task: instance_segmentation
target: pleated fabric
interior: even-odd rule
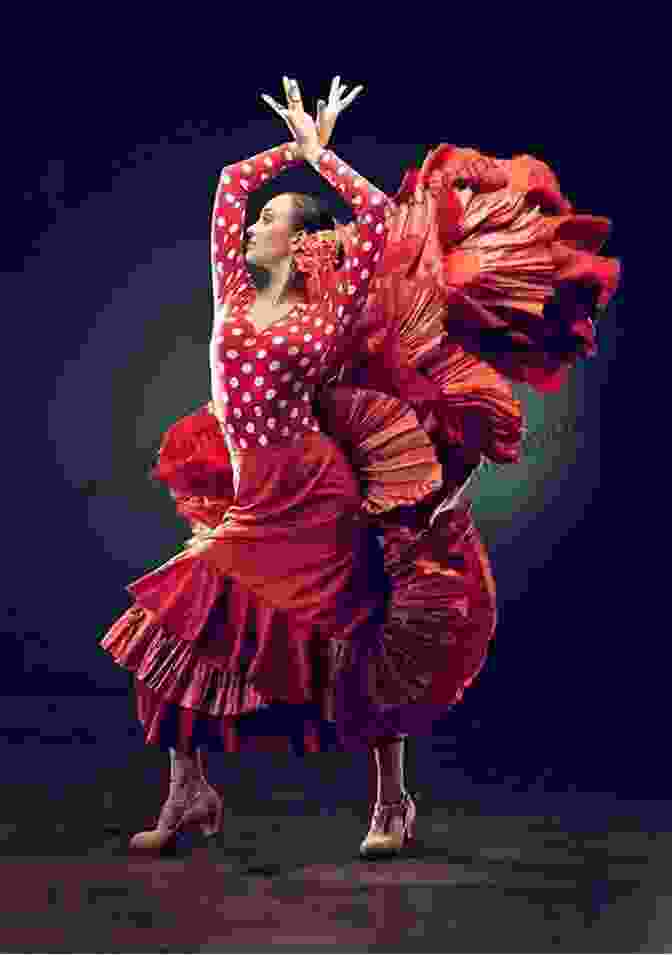
[[[188,522],[192,536],[178,556],[128,587],[136,602],[107,631],[100,646],[133,675],[139,717],[148,744],[189,749],[202,743],[223,751],[266,750],[304,752],[362,748],[381,735],[431,733],[434,721],[460,702],[483,669],[496,628],[496,592],[490,564],[464,492],[485,458],[501,464],[519,462],[525,429],[522,404],[514,398],[511,381],[524,382],[543,394],[561,388],[573,364],[597,354],[595,305],[606,306],[618,289],[621,261],[597,255],[611,231],[610,219],[575,214],[550,167],[530,155],[501,160],[445,143],[429,153],[421,169],[408,170],[388,214],[388,240],[366,303],[352,329],[341,365],[319,395],[315,412],[323,431],[291,455],[266,456],[243,468],[227,448],[211,404],[176,422],[165,435],[154,475],[170,489],[178,514]],[[222,540],[195,555],[192,548],[217,531]]]

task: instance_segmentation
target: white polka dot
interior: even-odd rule
[[[261,174],[261,179],[262,181],[266,181],[269,177],[268,174],[264,173]]]
[[[316,327],[320,327],[323,323],[323,319],[321,318],[317,318],[315,321],[315,325]]]
[[[244,172],[249,174],[253,172],[253,167],[249,162],[248,164],[247,162],[243,164],[242,168]]]
[[[272,168],[273,164],[272,160],[269,156],[264,159],[264,163],[268,168]]]
[[[218,227],[224,227],[226,224],[226,220],[224,217],[220,216],[218,217],[217,218],[216,223]]]
[[[276,345],[279,345],[284,343],[285,342],[285,338],[280,336],[277,336],[272,339],[272,343]]]
[[[249,181],[241,178],[240,183],[240,184],[244,190],[248,191],[249,189]]]
[[[290,414],[290,418],[295,419],[299,416],[299,412],[298,408],[293,408]]]
[[[222,173],[221,177],[221,181],[225,184],[229,184],[231,181],[231,176],[225,173]]]
[[[346,259],[344,265],[346,270],[349,270],[351,266],[351,261],[350,259]]]
[[[317,431],[319,431],[319,425],[315,424],[312,425],[312,430]]]
[[[227,431],[228,429],[229,433],[234,433],[235,431],[234,427],[232,424],[228,424],[227,427]]]
[[[359,264],[359,258],[357,257],[356,256],[353,260],[353,267],[357,267]]]
[[[306,342],[310,342],[312,339],[312,335],[310,334],[305,334],[304,337],[304,341]]]
[[[267,351],[266,351],[262,349],[258,352],[257,353],[257,357],[261,359],[265,358],[267,355]]]
[[[343,314],[344,310],[344,305],[343,307],[342,305],[338,307],[337,314],[340,318]]]
[[[284,427],[283,427],[281,432],[283,436],[288,436],[290,433],[290,429],[286,426]]]
[[[378,252],[374,255],[373,260],[375,262],[377,262],[380,258],[381,254],[382,253]]]
[[[333,333],[334,329],[335,326],[331,323],[325,327],[325,333],[329,335]]]
[[[302,396],[302,400],[305,401],[309,401],[310,399],[310,394],[309,392],[305,392]]]
[[[292,372],[287,372],[282,375],[280,380],[285,383],[291,380],[294,376]]]
[[[246,403],[248,403],[252,400],[252,396],[249,392],[245,392],[242,396],[242,400]]]
[[[238,328],[237,327],[232,329],[232,334],[236,336],[239,336],[243,334],[243,330],[240,328]]]
[[[259,406],[255,406],[254,408],[254,412],[257,417],[260,417],[263,413],[263,409]]]
[[[271,400],[276,396],[277,392],[273,389],[269,389],[265,394],[265,398],[268,400]]]
[[[347,170],[345,165],[340,165],[337,170],[338,175],[343,175]]]
[[[278,403],[279,408],[283,409],[287,407],[288,401],[285,399],[281,399]]]
[[[372,242],[370,241],[366,241],[363,245],[362,247],[363,251],[368,252],[372,247]]]
[[[261,434],[258,439],[258,440],[261,445],[265,445],[268,444],[268,439],[265,434]]]
[[[369,270],[365,269],[364,269],[361,274],[361,279],[364,280],[368,279],[370,274]]]
[[[290,328],[290,332],[295,333],[299,331],[299,326],[295,325]]]
[[[375,194],[371,200],[372,205],[379,205],[382,201],[382,196],[379,194]]]
[[[235,359],[239,357],[239,353],[237,351],[233,350],[229,350],[226,352],[226,356],[231,359]]]
[[[311,360],[311,359],[307,357],[303,357],[299,362],[299,366],[305,367],[310,364]]]
[[[255,432],[255,427],[254,423],[250,422],[246,425],[246,432],[251,433]]]
[[[302,420],[302,424],[305,426],[306,426],[310,423],[310,419],[308,417],[304,417]]]
[[[216,265],[217,270],[220,274],[223,270],[224,267],[222,262],[217,262],[217,267]],[[231,276],[229,276],[225,284],[228,285],[231,279]]]
[[[272,430],[276,427],[277,419],[273,418],[269,418],[266,423],[267,427]]]
[[[240,438],[239,441],[241,447],[245,449],[249,446],[245,438]]]
[[[239,386],[239,381],[236,377],[232,377],[229,382],[231,386],[231,387],[236,388]]]
[[[233,413],[236,418],[240,418],[242,415],[242,410],[239,408],[234,408]]]
[[[270,362],[269,367],[271,371],[273,371],[277,370],[281,367],[281,363],[275,360]]]
[[[225,193],[225,198],[227,202],[231,203],[235,202],[235,196],[230,193]]]
[[[234,233],[239,230],[240,226],[236,223],[234,223],[234,224],[230,226],[228,231],[233,234]]]
[[[264,383],[264,378],[260,376],[259,376],[254,379],[254,383],[255,387],[262,387]]]
[[[384,227],[382,223],[379,223],[376,227],[375,231],[378,235],[384,231]]]
[[[299,391],[303,386],[302,382],[295,382],[292,387],[293,387],[293,390],[295,393]]]
[[[251,363],[247,362],[242,365],[242,372],[246,374],[251,374],[253,370],[253,366]]]
[[[243,344],[245,347],[249,347],[253,346],[256,342],[256,339],[250,338],[244,340]]]
[[[316,369],[317,368],[313,367],[307,372],[307,376],[311,376],[315,374],[316,373]]]
[[[320,351],[321,350],[323,346],[321,342],[317,342],[314,347],[314,348],[316,351]]]
[[[363,222],[369,224],[373,221],[373,218],[371,214],[366,214],[363,218]]]
[[[306,323],[310,321],[310,317],[306,315],[302,319],[302,323]]]

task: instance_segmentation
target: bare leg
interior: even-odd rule
[[[171,774],[171,784],[180,787],[190,784],[206,782],[207,762],[207,751],[202,747],[198,747],[193,754],[170,748]]]
[[[376,740],[373,747],[377,770],[377,802],[398,802],[406,792],[404,774],[404,750],[405,742],[404,738],[394,737],[384,737]]]

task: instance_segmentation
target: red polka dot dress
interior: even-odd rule
[[[221,173],[212,217],[212,268],[215,316],[210,352],[212,401],[234,468],[234,500],[208,547],[196,554],[188,550],[126,587],[141,607],[153,612],[166,627],[186,640],[197,640],[221,585],[222,575],[234,578],[276,608],[289,612],[298,624],[318,628],[326,638],[349,639],[373,618],[382,598],[370,585],[362,557],[361,492],[351,465],[338,444],[321,430],[311,405],[318,385],[342,355],[350,327],[365,302],[373,272],[384,248],[387,197],[330,151],[324,149],[314,167],[341,195],[356,214],[355,226],[349,236],[343,266],[325,281],[318,300],[302,302],[268,328],[259,331],[246,315],[257,293],[245,266],[242,244],[247,195],[279,172],[302,163],[293,144],[288,143],[226,168]]]

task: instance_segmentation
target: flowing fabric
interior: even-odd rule
[[[376,735],[431,733],[432,723],[458,703],[484,667],[497,622],[495,584],[466,491],[483,459],[503,463],[520,461],[525,416],[510,381],[524,382],[543,394],[560,388],[578,359],[596,356],[595,305],[606,306],[618,287],[621,262],[596,255],[611,232],[609,219],[575,214],[548,165],[528,155],[504,161],[446,144],[429,153],[421,169],[409,170],[387,211],[387,246],[335,372],[318,393],[313,410],[323,433],[292,462],[304,475],[331,456],[341,483],[324,495],[330,526],[342,528],[325,543],[357,567],[358,592],[314,578],[315,592],[292,590],[293,549],[290,524],[277,523],[273,509],[278,481],[292,484],[290,462],[264,465],[262,488],[249,488],[256,509],[267,506],[280,533],[276,566],[261,524],[252,530],[234,504],[235,467],[211,403],[176,423],[165,435],[154,475],[170,489],[179,514],[189,523],[195,542],[231,519],[245,542],[260,546],[251,556],[228,545],[217,565],[198,559],[177,559],[172,615],[134,603],[100,641],[116,662],[134,674],[138,711],[147,743],[186,748],[204,743],[233,753],[245,748],[305,751],[365,747]],[[321,513],[317,481],[298,502],[297,542]],[[353,225],[341,228],[347,247],[353,255]],[[259,587],[246,568],[259,559]],[[319,569],[319,545],[312,566]]]

